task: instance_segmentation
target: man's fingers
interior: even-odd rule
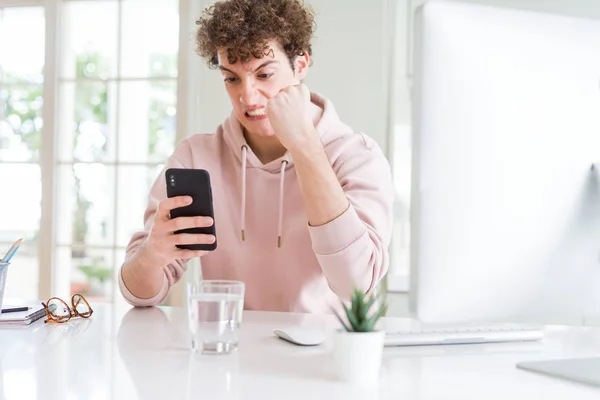
[[[168,198],[160,202],[158,206],[157,213],[162,219],[169,219],[171,210],[189,205],[192,201],[192,198],[189,196],[178,196],[176,197]]]
[[[185,260],[203,256],[207,254],[208,252],[209,251],[199,250],[195,250],[181,249],[176,251],[176,259],[183,259]]]
[[[165,224],[165,228],[167,232],[171,233],[182,229],[199,228],[209,227],[213,225],[213,221],[211,217],[205,217],[200,216],[196,217],[178,217],[171,220]]]
[[[173,235],[173,242],[180,245],[185,244],[189,245],[192,244],[211,244],[215,242],[215,236],[207,234],[183,234],[179,234]]]
[[[258,88],[256,90],[261,94],[267,99],[269,99],[274,96],[269,95],[267,92],[266,92]]]

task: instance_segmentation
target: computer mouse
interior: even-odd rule
[[[326,333],[322,330],[315,328],[299,326],[292,326],[279,329],[274,329],[273,333],[281,339],[297,345],[306,346],[314,346],[319,345],[326,340]]]

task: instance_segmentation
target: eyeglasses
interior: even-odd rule
[[[63,323],[69,321],[71,318],[76,317],[88,318],[92,315],[93,311],[88,302],[82,294],[74,294],[71,299],[71,303],[72,307],[69,307],[65,301],[56,297],[50,298],[46,303],[42,303],[46,312],[47,318],[44,322],[50,322]]]

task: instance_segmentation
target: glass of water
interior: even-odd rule
[[[242,320],[245,286],[243,282],[227,280],[204,280],[196,284],[188,284],[187,290],[188,310],[188,319],[191,338],[192,351],[206,354],[228,354],[237,347],[238,343],[239,330]]]

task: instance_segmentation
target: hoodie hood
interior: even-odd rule
[[[240,219],[241,239],[245,242],[246,202],[247,168],[259,168],[268,172],[280,174],[278,212],[278,229],[277,246],[281,248],[283,222],[285,171],[293,166],[293,161],[287,151],[282,157],[265,164],[258,159],[245,140],[241,124],[233,111],[224,123],[223,135],[226,143],[237,159],[241,164],[241,189]],[[320,95],[311,92],[310,101],[323,110],[321,117],[317,123],[315,128],[324,146],[336,138],[331,128],[337,126],[344,129],[339,129],[340,134],[350,128],[341,123],[332,103]]]
[[[246,165],[250,168],[259,168],[274,173],[279,173],[281,170],[281,165],[282,161],[287,161],[288,168],[294,164],[288,152],[281,157],[264,165],[256,156],[247,143],[244,137],[242,125],[237,118],[233,109],[231,113],[224,122],[223,127],[223,132],[224,140],[238,160],[243,164],[243,147],[246,146]],[[335,109],[334,105],[328,100],[319,94],[311,92],[310,100],[314,104],[324,110],[321,116],[315,127],[315,128],[322,142],[325,146],[335,138],[331,128],[335,126],[342,127],[344,129],[339,129],[340,133],[348,131],[348,127],[341,123]]]

